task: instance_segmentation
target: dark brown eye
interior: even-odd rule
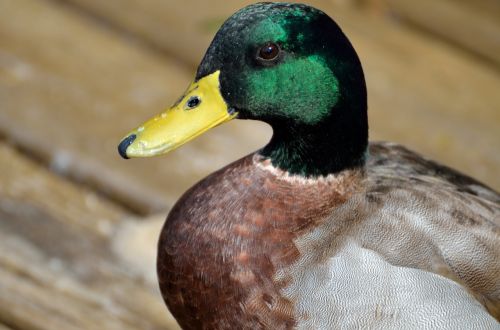
[[[268,43],[261,47],[258,54],[258,55],[261,59],[266,60],[273,60],[277,58],[280,52],[280,47],[276,44],[272,43]]]

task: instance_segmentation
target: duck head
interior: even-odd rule
[[[268,145],[258,151],[264,158],[269,158],[274,166],[290,173],[309,177],[326,175],[345,169],[363,165],[368,142],[367,108],[365,80],[358,56],[347,38],[335,22],[320,10],[301,4],[275,3],[258,3],[244,8],[233,15],[220,28],[200,64],[194,81],[183,96],[173,106],[128,134],[119,145],[119,152],[124,158],[152,156],[169,152],[211,128],[234,118],[261,120],[273,127],[273,136]]]

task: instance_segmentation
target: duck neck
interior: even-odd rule
[[[292,174],[308,177],[326,176],[330,174],[334,174],[344,170],[364,166],[368,144],[368,126],[365,112],[364,118],[347,118],[350,116],[333,116],[315,125],[298,125],[282,122],[272,122],[273,134],[270,142],[259,153],[270,160],[274,166]],[[342,114],[346,111],[338,111]]]

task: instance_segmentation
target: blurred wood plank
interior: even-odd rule
[[[117,232],[127,221],[128,213],[87,190],[64,181],[0,142],[0,322],[16,329],[178,329],[177,325],[168,313],[155,286],[151,287],[132,275],[121,263],[120,253],[131,254],[140,247],[130,244],[127,250],[114,251],[112,242]]]
[[[175,153],[159,159],[124,161],[119,157],[116,146],[126,133],[176,100],[187,86],[194,73],[175,60],[158,55],[154,52],[142,49],[138,45],[89,19],[55,2],[38,0],[1,0],[0,5],[0,113],[0,133],[25,150],[35,155],[60,173],[92,185],[131,208],[143,212],[167,208],[190,186],[200,178],[262,145],[270,134],[264,125],[245,125],[235,122],[217,129]]]
[[[352,41],[358,51],[365,68],[369,93],[369,106],[372,138],[397,141],[479,179],[495,188],[500,189],[500,178],[497,174],[500,163],[500,137],[498,131],[500,120],[500,77],[497,71],[449,45],[412,29],[395,21],[360,13],[347,6],[334,5],[332,1],[312,0],[308,3],[323,9],[338,21]],[[86,12],[105,20],[119,29],[146,40],[155,47],[194,66],[198,63],[219,25],[231,14],[251,1],[215,1],[185,0],[181,5],[177,2],[154,0],[135,1],[131,0],[65,0]]]
[[[155,0],[112,0],[108,1],[92,0],[63,0],[61,1],[75,5],[77,9],[101,20],[111,23],[115,28],[129,33],[140,39],[145,40],[156,48],[160,49],[165,53],[189,64],[193,70],[200,62],[204,53],[217,30],[227,17],[240,8],[253,2],[239,0],[230,2],[218,0],[214,1],[188,0],[183,2]]]
[[[416,27],[450,42],[464,49],[493,63],[498,71],[500,68],[500,2],[483,0],[475,1],[441,0],[437,1],[429,0],[416,1],[408,0],[387,0],[387,9],[400,19],[409,23]]]

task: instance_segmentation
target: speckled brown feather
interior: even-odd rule
[[[333,208],[347,200],[361,178],[359,171],[348,171],[336,180],[307,186],[297,191],[293,183],[279,180],[267,171],[255,166],[254,157],[250,155],[209,176],[187,192],[183,196],[170,213],[159,242],[158,272],[164,299],[181,326],[186,329],[288,329],[294,326],[293,302],[282,298],[279,291],[286,283],[286,279],[277,283],[273,281],[274,273],[279,269],[294,262],[299,256],[293,242],[296,237],[326,217]]]
[[[298,260],[307,260],[310,267],[317,267],[333,256],[348,237],[356,237],[362,244],[383,256],[385,252],[377,247],[375,240],[366,240],[367,234],[362,230],[365,220],[388,204],[385,200],[396,191],[402,190],[417,199],[427,200],[421,193],[438,194],[443,203],[452,201],[446,212],[451,212],[457,226],[474,227],[497,236],[498,247],[499,195],[476,181],[448,168],[441,166],[397,145],[385,143],[371,144],[369,160],[365,169],[347,170],[323,180],[301,180],[265,169],[266,163],[258,160],[258,156],[250,155],[209,176],[185,193],[170,213],[160,237],[158,255],[158,272],[161,290],[167,305],[182,327],[186,329],[288,329],[296,327],[311,316],[305,312],[297,313],[297,299],[283,293],[297,282],[297,274],[307,274],[308,269],[301,269]],[[385,255],[388,260],[395,264],[421,268],[458,281],[476,295],[493,313],[499,301],[498,280],[491,273],[497,265],[480,273],[467,271],[468,267],[452,260],[430,263],[426,260],[417,265],[418,261]],[[483,208],[489,218],[477,214],[466,206],[468,202]],[[303,239],[319,228],[327,239]],[[373,233],[384,224],[385,219],[380,218],[374,230],[366,226]],[[330,228],[335,221],[338,225],[334,231]],[[416,245],[429,243],[414,241]],[[396,241],[398,233],[393,231]],[[324,292],[328,296],[336,293]]]
[[[468,265],[463,264],[461,269],[448,262],[437,262],[431,267],[420,267],[447,277],[461,284],[483,304],[492,316],[500,321],[500,194],[478,181],[455,170],[427,159],[398,144],[385,142],[386,143],[371,143],[370,148],[371,156],[367,165],[367,179],[369,183],[366,195],[367,199],[384,204],[381,200],[391,191],[404,190],[409,191],[414,198],[422,198],[426,204],[432,200],[428,197],[434,195],[434,200],[440,202],[427,207],[444,210],[457,226],[471,231],[478,229],[482,234],[489,233],[494,239],[493,245],[482,236],[480,244],[491,245],[491,250],[496,252],[496,259],[494,264],[489,268],[485,266],[480,272],[467,271]],[[483,214],[477,212],[477,206],[484,210]]]

